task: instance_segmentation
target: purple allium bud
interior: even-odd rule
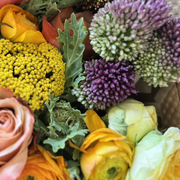
[[[86,61],[85,66],[84,64],[85,69],[81,76],[85,76],[85,80],[82,80],[78,85],[78,87],[76,87],[72,90],[72,94],[76,95],[78,97],[78,101],[85,105],[86,108],[89,109],[93,108],[94,109],[99,109],[103,110],[110,106],[115,105],[114,106],[125,99],[132,94],[136,94],[137,92],[135,89],[135,85],[134,80],[135,74],[133,70],[133,66],[128,62],[120,61],[122,62],[109,61],[103,60],[102,59],[98,60]]]
[[[171,20],[171,21],[167,23],[159,29],[157,31],[159,38],[161,38],[163,40],[162,43],[166,48],[167,50],[168,48],[172,57],[175,57],[180,59],[180,40],[179,42],[180,34],[180,16],[179,18],[175,18]],[[179,64],[177,64],[177,68],[180,69],[180,62],[178,59]]]
[[[172,21],[168,23],[155,32],[153,37],[149,42],[148,46],[144,54],[140,54],[139,56],[133,63],[135,70],[144,80],[144,81],[148,83],[148,85],[154,85],[154,87],[158,86],[163,87],[167,87],[169,82],[180,82],[180,77],[179,79],[180,71],[180,52],[178,52],[178,48],[180,47],[180,44],[178,43],[176,38],[171,37],[171,33],[173,33],[173,28],[179,23],[175,23],[176,20],[172,20]],[[169,35],[168,30],[171,30],[170,33]],[[174,26],[169,25],[174,23]]]
[[[137,57],[139,53],[143,53],[147,46],[148,40],[152,37],[153,31],[159,28],[165,23],[170,20],[169,13],[169,5],[163,0],[115,0],[111,3],[107,3],[103,8],[99,9],[98,13],[94,15],[91,25],[90,29],[90,39],[93,46],[94,51],[107,61],[111,61],[115,59],[120,60],[133,60]]]

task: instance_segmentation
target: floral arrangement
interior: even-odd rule
[[[146,106],[141,102],[133,99],[131,95],[138,96],[135,84],[135,78],[137,74],[149,85],[167,87],[170,82],[180,82],[180,18],[172,18],[172,6],[165,0],[35,0],[0,0],[0,142],[0,180],[146,180],[164,180],[168,179],[175,180],[180,179],[180,130],[176,127],[170,127],[162,131],[158,127],[158,120],[155,106]]]

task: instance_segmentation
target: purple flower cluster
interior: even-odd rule
[[[139,57],[133,62],[135,70],[149,85],[154,85],[155,87],[158,85],[161,87],[168,86],[169,81],[170,82],[180,82],[180,77],[179,79],[180,71],[180,16],[178,19],[174,19],[164,25],[155,32],[153,37],[149,42],[148,46],[144,54],[139,55]]]
[[[176,18],[167,23],[159,29],[158,28],[157,32],[159,36],[162,40],[162,44],[166,49],[166,50],[170,56],[173,60],[173,63],[177,65],[176,66],[179,70],[180,68],[180,17],[178,18],[176,20]]]
[[[107,3],[103,8],[99,9],[98,13],[94,15],[91,25],[90,29],[90,39],[93,46],[94,51],[104,58],[108,61],[116,59],[120,61],[123,60],[133,60],[137,57],[139,53],[143,53],[147,46],[148,40],[152,37],[153,31],[157,29],[170,20],[169,13],[169,6],[165,0],[115,0],[111,3]]]
[[[117,104],[125,99],[132,94],[136,94],[134,79],[135,74],[133,70],[133,66],[128,62],[121,61],[119,62],[112,61],[108,61],[100,59],[101,60],[97,60],[87,61],[84,66],[85,68],[84,73],[83,71],[82,76],[85,76],[85,80],[81,81],[78,86],[79,87],[72,89],[72,93],[78,97],[78,101],[85,105],[86,108],[91,109],[99,109],[103,110],[113,105],[117,105]]]

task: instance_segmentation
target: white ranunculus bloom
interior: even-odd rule
[[[135,152],[131,168],[128,171],[126,178],[126,180],[175,180],[180,179],[180,166],[180,131],[179,129],[174,127],[170,127],[163,135],[158,131],[153,131],[149,133],[139,142],[135,148]]]

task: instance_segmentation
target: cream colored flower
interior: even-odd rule
[[[174,127],[170,127],[163,135],[159,132],[157,131],[153,131],[149,133],[139,142],[135,148],[135,153],[133,158],[132,167],[130,168],[126,177],[126,180],[179,180],[180,178],[180,131],[179,129]]]

